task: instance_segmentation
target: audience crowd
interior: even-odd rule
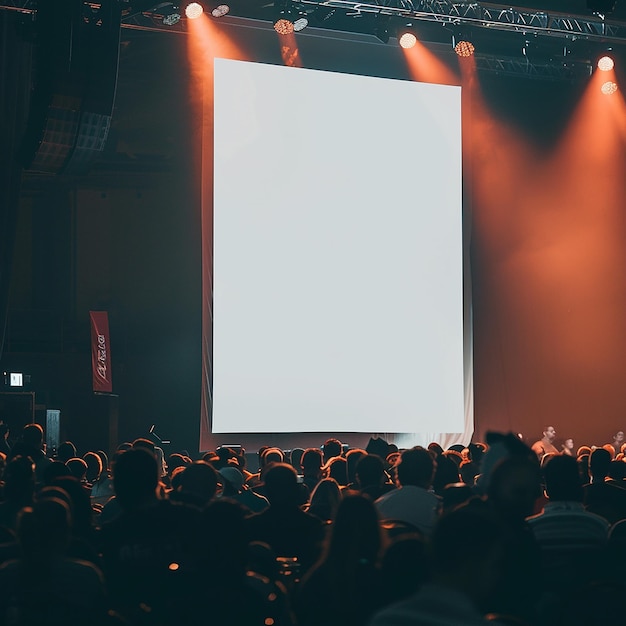
[[[575,448],[570,438],[557,450],[555,428],[547,426],[540,441],[527,445],[518,434],[489,433],[486,442],[442,448],[439,444],[400,450],[377,437],[363,449],[353,449],[332,438],[318,448],[284,450],[265,446],[258,451],[258,472],[248,468],[245,450],[222,447],[193,459],[184,451],[166,455],[151,441],[143,438],[122,444],[110,456],[105,451],[80,451],[68,440],[52,454],[45,453],[43,428],[29,423],[17,441],[0,451],[0,623],[8,625],[253,626],[466,626],[489,624],[528,626],[604,626],[623,623],[621,601],[626,589],[626,448],[622,431],[607,445]]]

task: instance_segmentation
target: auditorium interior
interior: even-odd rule
[[[283,434],[259,428],[256,438],[240,431],[211,433],[212,370],[211,281],[213,170],[212,71],[215,58],[337,74],[460,87],[462,150],[463,307],[466,409],[471,415],[470,437],[482,442],[488,431],[514,432],[533,442],[550,423],[560,436],[600,446],[626,427],[626,195],[626,0],[517,0],[513,3],[440,0],[233,0],[226,5],[200,0],[198,21],[186,14],[186,3],[145,0],[56,1],[0,0],[0,145],[0,417],[16,432],[31,420],[43,424],[58,410],[59,440],[69,439],[85,450],[144,437],[195,453],[224,444],[299,446],[322,444],[328,434],[301,427],[296,414]],[[347,110],[308,109],[297,121],[312,128],[316,116],[347,127],[357,117],[364,146],[371,146],[367,177],[384,179],[390,203],[398,197],[409,204],[419,191],[414,181],[386,170],[392,155],[429,157],[426,146],[407,149],[393,119],[411,119],[403,101],[383,111],[366,100]],[[104,393],[93,389],[91,311],[108,313],[112,388]],[[287,161],[298,161],[302,128],[292,124],[272,130],[278,146],[266,195],[280,195]],[[296,173],[303,196],[343,173],[335,169],[323,177],[304,164]],[[375,431],[340,431],[341,441],[361,446]],[[374,387],[387,364],[377,356],[369,366]],[[234,187],[247,185],[251,174],[242,166]],[[377,220],[392,219],[387,205],[379,202]],[[611,68],[597,68],[600,58],[610,58]],[[383,408],[379,433],[387,433]]]

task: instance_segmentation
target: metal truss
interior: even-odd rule
[[[612,21],[601,15],[584,16],[550,12],[541,10],[531,10],[474,2],[455,2],[448,0],[380,0],[366,3],[349,0],[302,0],[300,4],[322,6],[343,10],[353,15],[364,14],[381,14],[428,22],[436,22],[448,25],[474,27],[503,31],[510,31],[554,37],[565,38],[571,40],[580,39],[595,40],[605,43],[626,43],[626,22]]]
[[[577,63],[551,63],[531,62],[525,59],[513,57],[503,57],[475,54],[476,68],[481,71],[486,71],[501,75],[518,76],[525,76],[530,79],[551,81],[558,80],[575,80],[590,76],[592,72],[592,64],[583,62]]]
[[[614,20],[602,15],[582,15],[509,7],[481,2],[455,2],[451,0],[374,0],[370,2],[357,2],[353,0],[299,0],[299,4],[308,7],[326,7],[339,10],[355,17],[362,14],[380,14],[460,26],[470,26],[495,30],[520,32],[545,36],[566,38],[570,40],[580,39],[597,40],[601,42],[626,44],[626,22]],[[37,0],[0,0],[0,9],[19,11],[23,13],[34,13],[37,9]],[[232,13],[239,17],[255,18],[261,5],[267,7],[269,3],[259,0],[258,7],[254,7],[255,3],[245,2]],[[122,26],[139,27],[142,19],[133,14]],[[120,0],[121,7],[133,4],[128,0]],[[163,30],[171,30],[170,26]]]
[[[609,44],[626,44],[626,22],[614,20],[600,14],[582,15],[509,7],[489,3],[446,0],[373,0],[369,2],[359,2],[352,0],[298,0],[298,4],[308,8],[325,7],[338,10],[354,17],[364,14],[380,14],[422,21],[503,31],[511,31],[574,40],[579,39],[594,40]],[[36,12],[37,0],[0,0],[0,9],[32,13]],[[237,17],[256,19],[261,8],[269,5],[263,0],[256,3],[246,2],[234,9],[232,14]],[[137,15],[132,15],[123,21],[122,27],[139,28],[146,23],[149,12]],[[184,24],[176,28],[164,26],[162,30],[184,30]],[[122,7],[132,5],[132,0],[119,0]],[[159,23],[154,25],[161,30]]]
[[[524,36],[540,38],[544,41],[562,41],[564,46],[576,41],[587,42],[589,46],[612,46],[626,52],[626,22],[598,14],[582,15],[509,7],[489,3],[453,0],[369,0],[363,3],[352,0],[293,0],[301,10],[313,15],[319,11],[331,17],[318,26],[326,30],[358,33],[371,32],[363,29],[361,18],[385,17],[398,23],[429,24],[441,24],[451,30],[470,30],[491,37],[488,33],[519,33]],[[566,79],[570,81],[591,74],[591,64],[587,58],[565,62],[565,58],[533,59],[510,56],[510,52],[485,52],[476,55],[477,69],[507,75],[523,75],[529,78],[544,80]],[[171,26],[164,24],[158,8],[166,3],[148,0],[119,0],[123,11],[122,28],[150,31],[154,30],[185,34],[187,28],[185,19]],[[275,4],[270,0],[230,0],[231,12],[227,20],[232,24],[257,20],[261,23],[272,22]],[[37,0],[0,0],[0,9],[12,10],[32,14],[36,13]],[[133,10],[134,3],[138,7],[158,7],[147,10]]]

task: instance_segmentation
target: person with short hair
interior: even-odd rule
[[[440,498],[430,491],[435,471],[435,460],[429,451],[420,446],[401,452],[400,460],[396,468],[396,476],[397,488],[382,496],[376,500],[375,504],[382,519],[401,521],[412,525],[425,535],[429,535],[434,527],[440,508]]]
[[[560,591],[566,590],[574,584],[583,583],[580,577],[587,576],[588,583],[595,574],[593,566],[604,554],[608,540],[609,523],[606,519],[587,510],[583,505],[583,489],[580,482],[577,464],[575,458],[560,455],[550,458],[544,469],[545,489],[548,500],[542,512],[526,519],[541,550],[541,559],[538,565],[543,577],[544,588]],[[576,565],[581,562],[585,562],[585,573],[579,572]]]
[[[304,573],[317,559],[321,542],[324,535],[324,524],[317,518],[305,512],[300,508],[301,500],[301,492],[295,470],[287,463],[277,463],[269,467],[265,475],[265,494],[271,505],[262,512],[250,516],[247,521],[248,537],[250,541],[261,541],[269,544],[277,556],[297,557]]]
[[[116,498],[122,513],[113,520],[102,525],[99,542],[102,552],[104,573],[114,607],[133,622],[141,616],[141,603],[151,608],[154,618],[165,620],[168,598],[164,591],[171,580],[169,566],[173,563],[182,569],[189,568],[194,561],[197,545],[200,509],[184,504],[158,498],[159,470],[155,454],[141,445],[120,453],[113,466],[113,479]],[[204,486],[203,476],[196,477],[192,471],[200,484]],[[215,471],[208,468],[207,474]]]
[[[565,439],[563,444],[561,446],[562,450],[562,454],[569,456],[574,457],[574,442],[573,438],[570,437]]]
[[[539,440],[532,444],[531,448],[538,458],[540,462],[546,454],[559,454],[559,450],[554,446],[554,442],[556,435],[556,429],[552,426],[546,426],[542,434],[542,439]]]
[[[415,593],[403,600],[387,607],[375,615],[368,626],[414,626],[418,625],[457,626],[486,626],[493,623],[482,617],[488,610],[499,580],[503,565],[507,558],[507,537],[500,522],[484,508],[466,505],[444,516],[437,523],[431,538],[432,572],[429,580]]]
[[[335,457],[342,456],[343,447],[341,442],[335,438],[330,438],[325,441],[322,447],[324,458],[324,463],[327,464],[331,459]]]

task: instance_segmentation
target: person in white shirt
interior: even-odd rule
[[[377,499],[375,503],[382,520],[395,520],[410,524],[426,536],[430,535],[437,519],[440,507],[440,498],[430,491],[434,474],[436,467],[433,455],[427,450],[419,446],[401,452],[401,457],[396,469],[396,476],[397,488]]]

